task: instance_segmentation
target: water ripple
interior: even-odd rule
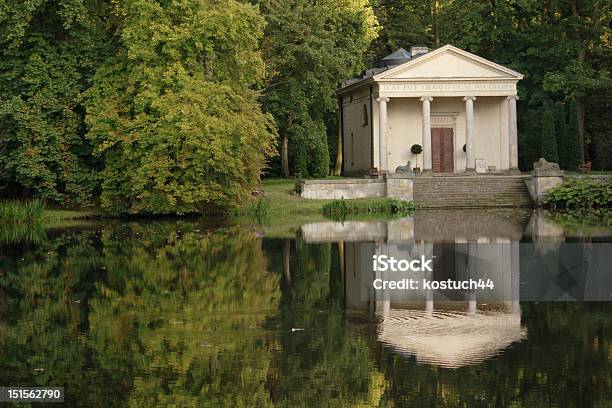
[[[513,343],[526,338],[526,331],[521,325],[520,313],[498,312],[480,312],[473,314],[456,311],[435,311],[391,309],[379,325],[377,330],[379,342],[399,353],[408,356],[414,356],[419,363],[430,364],[448,368],[455,368],[479,363],[501,353]]]

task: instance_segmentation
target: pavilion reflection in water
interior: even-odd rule
[[[506,347],[527,337],[526,331],[522,328],[519,301],[520,262],[518,245],[528,224],[531,213],[513,211],[499,212],[416,212],[414,217],[382,222],[327,222],[303,225],[301,233],[307,242],[341,241],[343,250],[343,273],[347,313],[366,313],[376,317],[378,321],[377,337],[380,343],[403,355],[413,357],[419,362],[452,368],[480,362],[502,352]],[[490,279],[495,282],[495,289],[482,298],[474,291],[462,292],[426,289],[412,290],[373,290],[373,279],[396,280],[406,278],[408,274],[415,279],[441,280]],[[433,272],[373,272],[372,256],[383,254],[398,259],[414,259],[424,255],[428,259],[434,258]]]

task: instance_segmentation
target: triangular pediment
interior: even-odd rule
[[[522,74],[451,45],[445,46],[407,62],[375,75],[374,80],[391,79],[446,79],[460,78],[479,79],[495,79],[508,78],[523,79]]]

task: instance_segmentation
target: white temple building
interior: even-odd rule
[[[401,49],[383,59],[382,67],[369,70],[360,78],[345,81],[337,92],[340,98],[342,114],[341,128],[343,140],[343,171],[345,175],[367,174],[373,167],[382,172],[393,173],[396,167],[406,165],[408,161],[425,173],[505,172],[518,169],[517,126],[516,120],[517,82],[524,76],[515,71],[450,45],[446,45],[430,52],[424,47],[412,47],[410,52]],[[422,154],[412,154],[411,147],[416,144],[422,146]]]

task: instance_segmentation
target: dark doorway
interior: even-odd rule
[[[454,172],[454,153],[453,128],[431,128],[432,148],[432,164],[433,172],[438,173],[450,173]]]

